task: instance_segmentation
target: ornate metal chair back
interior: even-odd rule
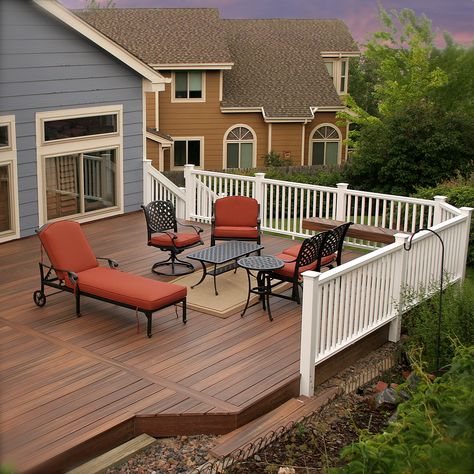
[[[327,236],[328,232],[324,232],[315,235],[303,241],[296,262],[296,272],[298,272],[298,268],[313,264],[315,262],[320,258],[321,252]]]
[[[171,201],[151,201],[148,205],[143,207],[145,213],[148,229],[152,232],[162,232],[168,230],[172,230],[177,233],[177,225],[175,207]]]

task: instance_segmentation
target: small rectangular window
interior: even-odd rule
[[[198,167],[201,165],[201,140],[175,140],[173,148],[174,150],[174,167],[181,167],[187,164],[192,164]]]
[[[118,125],[117,114],[112,114],[108,115],[104,115],[85,117],[79,117],[54,120],[48,120],[44,122],[44,136],[45,142],[64,139],[106,134],[117,133],[118,129]]]
[[[11,165],[7,164],[5,165],[0,165],[0,233],[11,231],[13,229],[12,214],[11,192],[12,188]]]
[[[179,71],[175,72],[174,79],[175,77],[174,84],[175,90],[174,97],[177,99],[199,99],[203,98],[203,75],[202,71]]]
[[[339,93],[345,93],[347,90],[347,64],[347,60],[342,60],[341,63],[340,87]]]
[[[331,80],[334,76],[334,62],[332,61],[325,61],[325,63],[327,70],[328,73],[331,78]]]
[[[10,146],[9,127],[8,125],[0,125],[0,148],[6,148]]]

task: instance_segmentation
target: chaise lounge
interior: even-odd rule
[[[45,286],[75,294],[76,303],[76,314],[80,317],[80,296],[86,296],[144,313],[147,318],[147,336],[152,337],[152,316],[154,312],[172,305],[182,304],[183,309],[182,318],[186,324],[186,303],[187,287],[169,283],[155,281],[151,279],[127,273],[117,270],[118,264],[111,259],[96,257],[93,252],[82,229],[78,223],[70,221],[62,221],[45,225],[37,231],[38,235],[50,261],[50,266],[40,262],[41,289],[34,292],[33,299],[37,306],[41,307],[46,304]],[[107,261],[108,267],[99,266],[98,259]]]

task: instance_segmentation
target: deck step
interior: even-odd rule
[[[66,474],[96,474],[103,473],[110,467],[126,460],[139,451],[153,444],[158,440],[146,434],[142,434],[105,453],[70,471]]]
[[[233,431],[218,438],[215,445],[210,452],[213,456],[219,459],[229,455],[233,452],[244,447],[250,443],[255,443],[259,438],[263,438],[268,434],[282,427],[299,421],[320,408],[339,393],[339,387],[331,387],[320,393],[317,397],[310,398],[303,396],[291,399],[272,411]]]

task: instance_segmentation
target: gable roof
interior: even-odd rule
[[[150,81],[152,90],[164,90],[164,84],[170,81],[164,77],[157,71],[144,62],[139,59],[114,41],[112,41],[97,30],[54,0],[33,0],[34,3],[94,43],[125,64],[144,78]]]
[[[231,67],[233,63],[227,44],[218,10],[213,8],[162,8],[158,9],[146,8],[120,9],[100,9],[75,12],[83,19],[141,59],[154,67],[161,68],[178,65],[219,65]]]
[[[342,108],[342,104],[323,61],[323,56],[358,54],[358,49],[344,22],[336,19],[324,19],[318,20],[296,19],[227,20],[219,18],[218,10],[209,8],[183,9],[119,9],[118,8],[76,12],[79,16],[132,53],[155,68],[181,69],[185,68],[224,69],[224,87],[221,105],[224,112],[252,109],[262,111],[266,119],[301,120],[313,118],[315,109],[319,107]]]

